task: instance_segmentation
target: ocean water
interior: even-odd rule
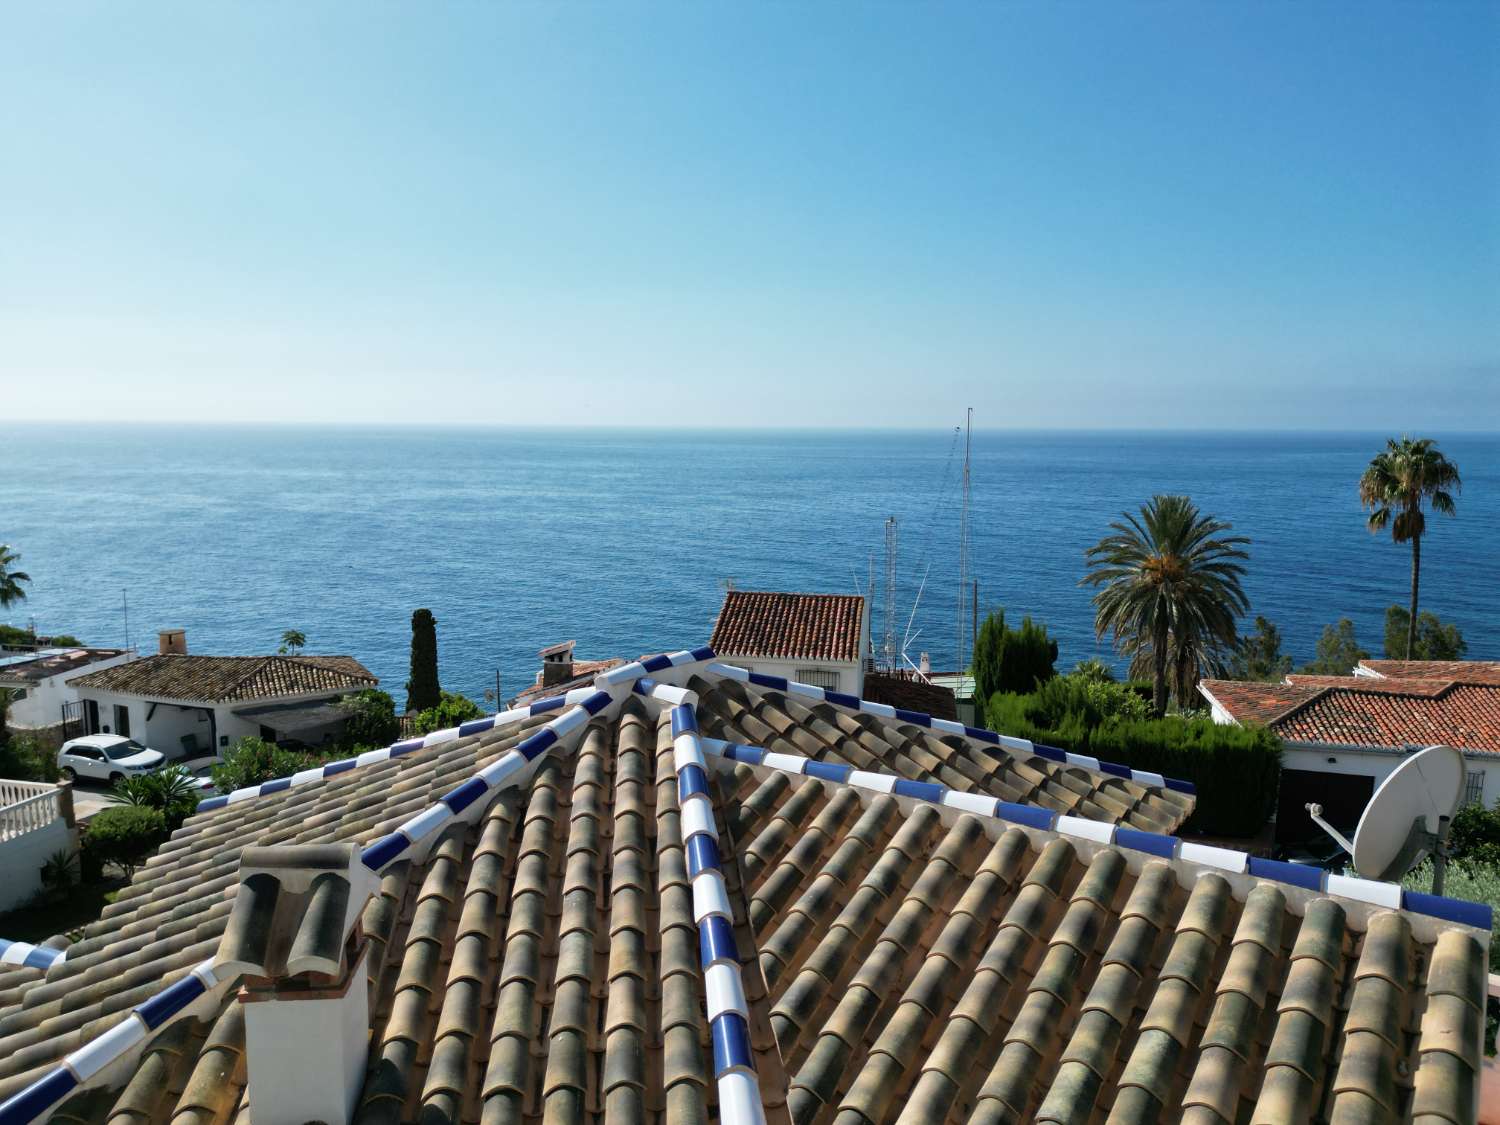
[[[477,697],[499,677],[505,698],[531,683],[539,647],[576,637],[580,657],[627,656],[706,642],[727,581],[738,587],[849,592],[875,578],[874,632],[883,630],[885,519],[898,517],[898,628],[913,659],[925,649],[937,667],[951,666],[956,648],[958,509],[963,440],[953,432],[739,432],[0,425],[0,543],[11,543],[34,580],[27,601],[7,612],[10,621],[110,645],[127,640],[121,596],[128,595],[129,640],[152,652],[157,628],[186,627],[191,652],[250,654],[274,651],[283,629],[302,629],[312,651],[355,654],[403,701],[411,610],[425,605],[437,616],[442,684]],[[1355,482],[1385,435],[1017,432],[976,432],[972,460],[972,556],[981,605],[1042,618],[1061,643],[1060,665],[1114,654],[1094,638],[1083,552],[1120,513],[1159,492],[1182,491],[1253,539],[1245,586],[1255,612],[1276,621],[1294,658],[1307,660],[1323,625],[1348,615],[1365,647],[1380,656],[1385,606],[1406,600],[1410,551],[1365,531]],[[1457,519],[1431,518],[1423,549],[1422,607],[1462,626],[1471,658],[1500,659],[1500,436],[1436,435],[1465,478]]]

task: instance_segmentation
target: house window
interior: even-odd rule
[[[839,677],[837,672],[832,670],[816,668],[797,669],[794,679],[799,682],[826,689],[837,690],[839,685]]]
[[[85,705],[87,734],[99,733],[101,729],[98,701],[94,700],[86,700]]]
[[[1462,802],[1463,806],[1483,804],[1483,792],[1485,775],[1483,770],[1476,771],[1466,771],[1466,782]]]

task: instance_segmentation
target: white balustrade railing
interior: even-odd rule
[[[48,826],[63,815],[58,798],[59,788],[53,784],[5,780],[0,780],[0,839],[9,839]]]

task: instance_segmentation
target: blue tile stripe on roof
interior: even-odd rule
[[[755,672],[720,662],[709,664],[706,671],[714,675],[779,691],[791,695],[832,703],[843,708],[897,722],[920,726],[944,733],[968,738],[1022,753],[1031,753],[1062,764],[1108,774],[1158,788],[1164,788],[1191,795],[1196,793],[1194,783],[1076,753],[921,713],[876,703],[843,693],[776,676]]]
[[[669,714],[673,739],[673,765],[677,778],[681,829],[692,890],[695,921],[699,929],[700,951],[710,1031],[714,1074],[719,1096],[720,1119],[730,1125],[761,1125],[765,1119],[750,1045],[748,1004],[744,991],[738,952],[732,930],[733,916],[721,867],[714,810],[706,782],[705,760],[694,707],[691,702],[673,705]]]
[[[50,968],[53,964],[65,961],[67,951],[60,949],[51,949],[30,943],[0,939],[0,965],[23,966],[43,970]]]
[[[862,770],[711,738],[699,740],[705,753],[732,761],[760,766],[913,799],[1098,843],[1147,853],[1170,861],[1179,859],[1261,879],[1271,880],[1392,909],[1403,909],[1483,930],[1492,930],[1492,910],[1488,905],[1411,891],[1392,883],[1332,874],[1312,866],[1258,858],[1237,850],[1204,845],[1178,837],[1064,815],[1040,806],[1008,802],[981,794],[958,791],[936,783],[915,782],[894,774]]]

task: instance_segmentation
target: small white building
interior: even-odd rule
[[[1348,676],[1287,675],[1280,683],[1203,680],[1198,687],[1218,724],[1263,724],[1281,739],[1283,747],[1281,785],[1277,816],[1277,840],[1286,843],[1323,838],[1304,811],[1308,802],[1322,803],[1327,820],[1350,833],[1375,789],[1408,755],[1429,745],[1449,745],[1464,754],[1467,776],[1463,803],[1494,804],[1500,797],[1500,662],[1407,662],[1365,661]]]
[[[351,656],[237,656],[187,655],[180,630],[162,634],[162,653],[69,680],[81,700],[83,732],[123,734],[172,758],[220,753],[242,737],[258,736],[272,742],[293,740],[313,746],[333,739],[345,720],[336,702],[347,694],[377,685],[377,678]]]
[[[135,658],[135,651],[121,648],[69,647],[65,648],[43,648],[33,651],[0,651],[0,687],[12,692],[7,724],[13,729],[36,730],[55,726],[65,722],[67,707],[78,702],[77,691],[68,685],[70,680],[87,671],[96,671],[121,665]]]
[[[869,648],[869,611],[863,596],[731,590],[726,594],[709,643],[721,659],[730,664],[856,696],[863,694],[864,660]]]

